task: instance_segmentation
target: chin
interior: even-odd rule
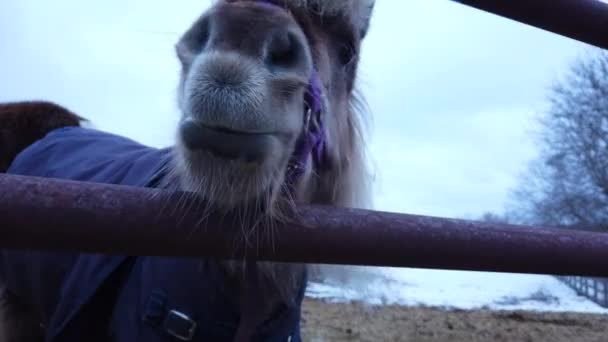
[[[279,151],[271,151],[263,161],[249,161],[245,158],[229,159],[208,151],[192,150],[185,147],[183,143],[178,143],[175,156],[175,173],[179,179],[181,187],[184,191],[194,192],[209,204],[214,210],[228,211],[242,209],[248,209],[253,206],[259,209],[273,207],[279,195],[283,181],[283,176],[287,167],[288,155]]]

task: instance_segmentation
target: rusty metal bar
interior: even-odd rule
[[[368,265],[567,275],[608,276],[608,234],[546,228],[516,226],[421,216],[316,206],[299,208],[298,217],[288,224],[276,224],[272,239],[260,238],[246,248],[242,241],[243,233],[238,218],[230,215],[212,215],[202,221],[202,203],[191,194],[131,187],[67,181],[0,174],[0,247],[9,248],[133,255],[152,255],[221,258],[234,258],[249,255],[261,260],[289,262]]]
[[[536,27],[599,47],[608,49],[608,4],[599,0],[450,0],[455,2],[463,4],[526,24]]]

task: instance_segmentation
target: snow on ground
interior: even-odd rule
[[[340,283],[328,281],[322,283],[310,282],[306,296],[338,302],[360,301],[375,305],[394,304],[410,306],[428,306],[458,309],[472,309],[487,308],[495,310],[520,310],[566,312],[608,313],[608,309],[603,308],[582,296],[578,296],[576,292],[552,276],[538,275],[434,270],[403,268],[368,268],[368,277],[360,277],[354,282]]]

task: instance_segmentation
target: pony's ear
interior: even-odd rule
[[[278,0],[296,7],[304,7],[313,14],[328,15],[334,15],[341,14],[347,16],[357,30],[359,31],[360,37],[362,39],[367,35],[373,10],[375,5],[375,0]]]
[[[368,32],[373,11],[375,4],[375,0],[360,0],[356,11],[355,18],[355,23],[359,30],[361,39],[365,38]]]
[[[16,156],[24,149],[37,140],[42,138],[49,132],[58,128],[70,126],[80,126],[82,122],[86,122],[87,120],[71,112],[67,109],[54,103],[42,101],[24,101],[22,102],[0,103],[0,172],[5,172]]]

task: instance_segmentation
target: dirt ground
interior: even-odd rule
[[[307,298],[303,307],[302,330],[304,341],[311,342],[350,341],[397,341],[428,342],[432,341],[473,342],[484,341],[501,342],[506,341],[523,342],[536,341],[559,342],[576,342],[581,341],[608,342],[608,315],[565,313],[538,313],[519,311],[497,311],[481,310],[475,311],[453,310],[449,311],[431,308],[417,308],[397,306],[373,306],[357,303],[346,304],[332,303]]]

